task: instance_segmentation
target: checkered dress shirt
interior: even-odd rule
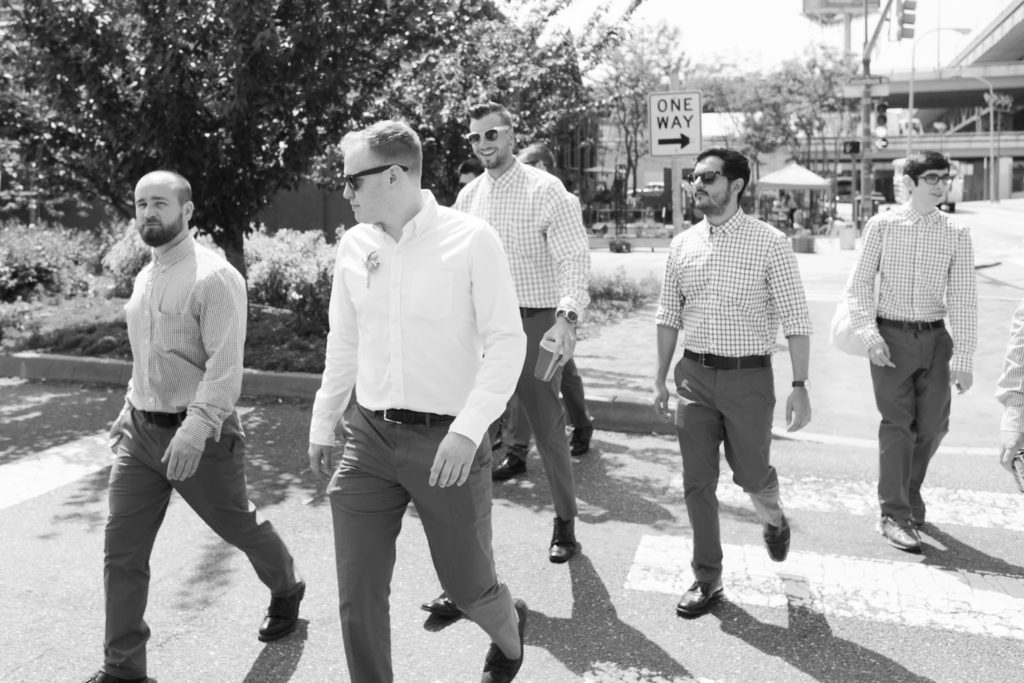
[[[997,383],[996,397],[1004,406],[1000,429],[1010,431],[1024,432],[1024,301],[1022,301],[1014,312],[1011,324],[1011,331],[1002,373]]]
[[[520,307],[565,309],[581,314],[589,302],[590,252],[579,201],[566,190],[558,178],[546,172],[523,164],[516,159],[512,166],[496,180],[486,172],[464,187],[457,197],[454,207],[486,221],[497,230],[509,259]]]
[[[674,238],[670,246],[656,319],[658,324],[684,330],[685,347],[693,351],[733,357],[772,354],[781,322],[785,336],[810,335],[812,330],[805,295],[796,260],[787,236],[770,225],[738,211],[727,221],[714,229],[704,220]]]
[[[955,346],[950,367],[953,371],[972,372],[977,339],[977,297],[972,244],[968,228],[936,209],[923,216],[907,204],[869,219],[865,229],[862,249],[846,288],[853,329],[868,348],[884,341],[877,329],[876,317],[900,321],[929,322],[949,317],[950,333]],[[874,290],[878,275],[878,292]]]
[[[127,393],[127,401],[139,410],[173,413],[187,410],[187,417],[178,431],[178,436],[200,451],[209,437],[219,440],[223,421],[232,413],[241,391],[247,303],[245,282],[240,273],[221,256],[188,237],[154,259],[137,276],[132,295],[125,307],[133,360],[133,370]]]

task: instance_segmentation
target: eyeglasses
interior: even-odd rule
[[[354,174],[344,175],[342,177],[347,186],[354,192],[359,189],[358,179],[367,176],[381,173],[388,170],[393,166],[397,166],[403,171],[408,171],[408,167],[400,164],[392,163],[375,167],[358,172]]]
[[[691,185],[695,183],[698,179],[701,180],[704,185],[708,185],[714,182],[718,176],[725,176],[724,172],[720,171],[706,171],[699,173],[690,173],[683,178]]]
[[[950,183],[953,177],[949,174],[938,175],[932,174],[925,174],[918,177],[929,185],[936,185],[941,181],[944,183]]]
[[[503,125],[501,126],[497,126],[484,131],[482,135],[485,140],[492,142],[496,140],[501,132],[511,129],[511,126],[507,125]],[[475,132],[470,132],[463,137],[471,144],[478,144],[481,140],[481,133]]]

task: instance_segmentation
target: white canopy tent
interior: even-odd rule
[[[804,190],[824,190],[830,187],[829,181],[797,163],[791,163],[785,167],[760,178],[757,185],[759,191],[768,191],[787,190],[791,191]]]

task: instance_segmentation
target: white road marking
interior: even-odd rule
[[[990,528],[1011,531],[1024,531],[1024,497],[1020,494],[926,486],[922,491],[927,508],[927,521],[942,525],[949,524],[979,528]],[[871,517],[879,517],[876,482],[848,481],[815,477],[788,478],[780,477],[781,496],[785,509],[821,512],[834,512]],[[718,500],[724,504],[750,507],[750,497],[724,475],[717,489]],[[672,478],[671,487],[677,490],[682,500],[682,474]]]
[[[112,464],[112,454],[107,446],[108,433],[104,430],[93,435],[83,437],[67,443],[49,448],[33,455],[23,457],[12,463],[0,465],[0,510],[13,506],[100,470]]]
[[[724,545],[723,580],[726,597],[736,603],[774,608],[796,604],[828,616],[853,618],[1024,640],[1024,580],[1020,577],[939,568],[915,562],[874,560],[840,555],[792,552],[784,563],[773,563],[761,545]],[[640,540],[624,588],[679,596],[688,589],[693,580],[689,564],[692,548],[690,538],[646,535]]]

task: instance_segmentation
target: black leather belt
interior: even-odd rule
[[[767,367],[771,367],[771,355],[755,355],[739,357],[727,357],[704,353],[697,353],[685,348],[683,352],[684,357],[695,361],[704,367],[722,370],[749,369]]]
[[[883,326],[897,328],[906,331],[920,331],[944,328],[944,320],[919,322],[909,321],[898,321],[881,318],[876,318],[876,321],[879,326]]]
[[[179,413],[153,412],[132,408],[142,417],[144,421],[155,426],[166,429],[175,428],[181,425],[187,416],[187,411],[177,412]]]
[[[537,308],[519,307],[521,318],[526,318],[531,317],[534,315],[546,312],[554,312],[555,308]]]
[[[391,409],[369,411],[372,415],[389,423],[408,424],[424,424],[429,427],[433,424],[446,424],[455,420],[454,416],[415,411],[403,409]]]

